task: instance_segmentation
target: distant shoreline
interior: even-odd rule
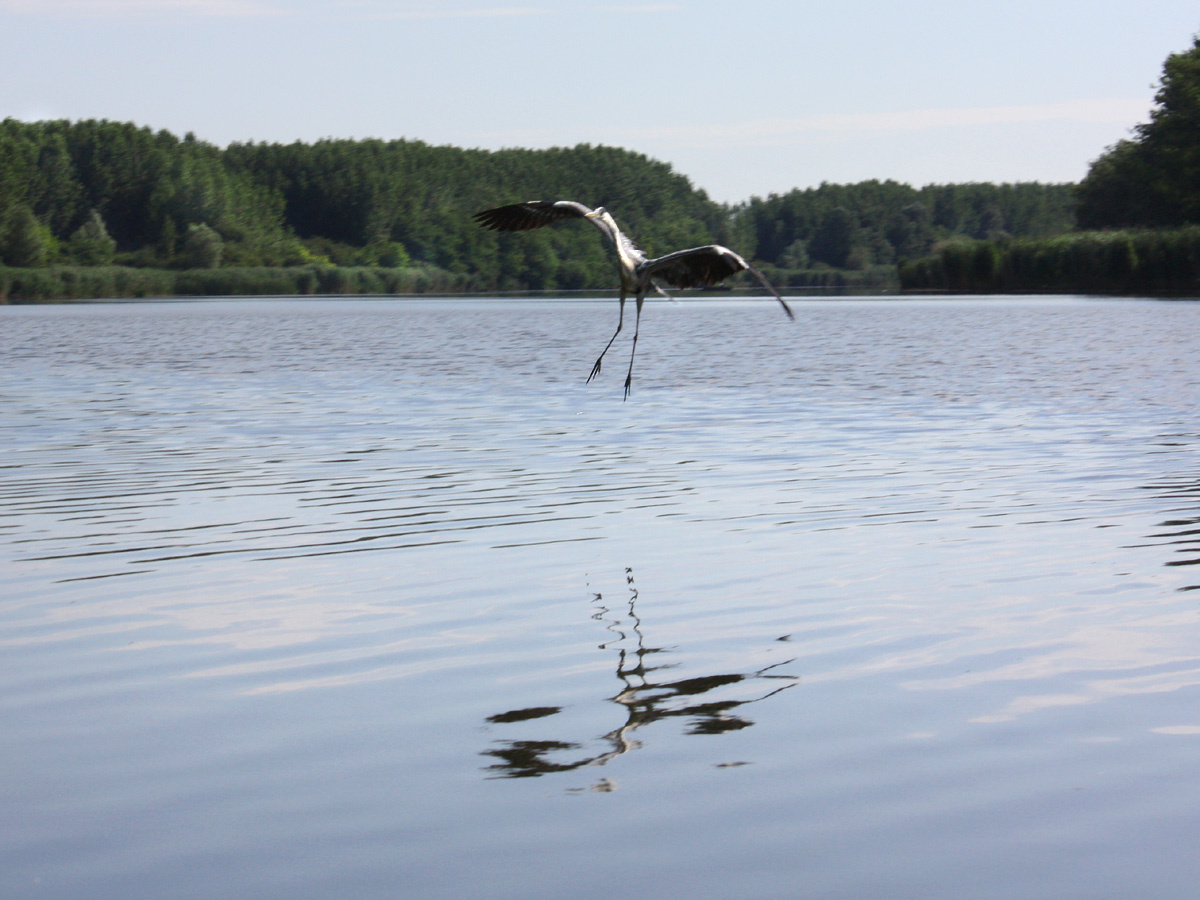
[[[128,300],[157,298],[224,297],[386,296],[555,297],[567,296],[605,298],[615,297],[616,287],[608,288],[499,290],[478,287],[473,277],[427,268],[347,267],[311,266],[285,267],[235,267],[173,270],[119,266],[58,266],[26,268],[0,267],[0,303],[28,303],[85,300]],[[819,273],[824,283],[779,285],[787,295],[822,296],[898,294],[900,280],[857,282],[853,274],[831,270]],[[680,297],[724,296],[736,293],[756,294],[756,288],[724,285],[717,288],[690,292]]]

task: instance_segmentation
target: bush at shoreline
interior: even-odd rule
[[[152,297],[290,295],[344,295],[446,292],[472,289],[469,277],[432,268],[341,267],[319,266],[291,267],[235,267],[208,269],[169,270],[115,266],[56,266],[32,268],[0,267],[0,303],[93,299],[127,299]]]
[[[1176,230],[1144,230],[1080,232],[1043,239],[1018,239],[994,241],[956,241],[944,243],[929,257],[900,263],[901,290],[978,293],[1091,293],[1121,295],[1175,295],[1200,293],[1200,225]]]

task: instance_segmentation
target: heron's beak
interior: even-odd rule
[[[598,215],[598,210],[594,210],[584,215],[585,218],[596,218]]]

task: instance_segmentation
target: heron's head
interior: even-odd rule
[[[595,218],[600,219],[604,218],[608,211],[601,205],[584,216],[588,218]]]

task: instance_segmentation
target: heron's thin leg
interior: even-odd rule
[[[633,338],[629,367],[624,389],[624,399],[628,399],[631,389],[632,374],[634,359],[640,326],[640,316],[644,299],[644,293],[639,291],[636,298],[635,332]]]
[[[617,327],[614,333],[596,361],[592,370],[586,381],[588,383],[596,377],[601,371],[602,360],[605,354],[615,339],[622,329],[623,316],[623,312],[626,299],[626,291],[622,287],[620,297],[619,317]]]

